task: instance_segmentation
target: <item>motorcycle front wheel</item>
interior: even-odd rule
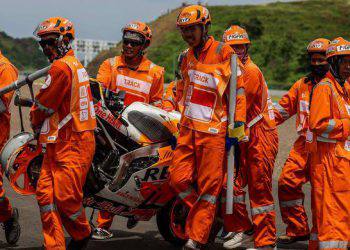
[[[175,246],[183,246],[186,242],[187,238],[185,233],[185,229],[186,221],[188,215],[189,209],[185,204],[178,199],[174,199],[170,201],[163,207],[158,211],[156,217],[158,229],[163,238],[170,243]]]

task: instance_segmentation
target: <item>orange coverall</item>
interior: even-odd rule
[[[254,240],[255,247],[261,247],[275,244],[276,238],[276,232],[274,202],[272,192],[272,177],[275,160],[278,150],[278,136],[274,116],[273,105],[269,97],[267,85],[260,69],[248,58],[244,66],[244,74],[243,74],[247,104],[247,126],[249,129],[249,141],[240,143],[240,164],[234,188],[234,200],[233,215],[224,215],[224,221],[225,231],[230,232],[240,232],[250,230],[253,226],[254,230]],[[247,184],[251,208],[252,222],[250,221],[245,204],[245,192],[243,189]]]
[[[125,107],[136,101],[148,103],[157,106],[161,106],[164,89],[164,68],[161,67],[153,63],[144,56],[138,68],[135,70],[128,68],[122,56],[116,56],[116,57],[105,60],[101,65],[98,72],[97,80],[103,84],[105,88],[115,92],[118,92],[122,90],[126,92],[125,101],[124,99]]]
[[[207,243],[210,231],[215,217],[217,205],[217,198],[221,192],[225,171],[224,162],[225,158],[225,139],[227,127],[227,100],[228,86],[229,78],[225,84],[226,89],[222,96],[213,93],[211,88],[202,89],[201,86],[208,85],[214,86],[211,76],[215,74],[217,65],[229,61],[233,51],[229,46],[215,41],[213,37],[210,37],[196,59],[191,48],[181,63],[181,69],[184,78],[181,85],[177,86],[177,91],[179,99],[185,98],[184,109],[182,113],[180,132],[174,154],[173,166],[169,168],[170,176],[170,185],[184,202],[191,208],[186,223],[186,233],[189,238],[202,244]],[[245,122],[245,101],[243,81],[242,76],[238,76],[237,80],[237,95],[235,121],[240,121]],[[189,118],[195,116],[207,116],[214,108],[214,112],[218,109],[222,110],[224,114],[221,119],[219,129],[207,129],[205,133],[203,129],[207,126],[200,123],[201,119]],[[207,67],[212,70],[211,75],[203,72]],[[221,71],[223,76],[228,72]],[[194,108],[199,108],[200,111],[196,112]],[[214,103],[219,104],[213,107]]]
[[[10,134],[10,117],[9,106],[13,95],[13,91],[0,97],[0,106],[6,110],[0,113],[0,152],[9,138]],[[0,89],[10,84],[18,79],[18,73],[17,69],[13,66],[7,58],[3,56],[0,51]],[[12,208],[10,204],[9,200],[5,195],[5,191],[3,188],[3,180],[2,176],[3,172],[1,169],[0,174],[0,222],[6,221],[11,218],[12,212]]]
[[[58,132],[57,140],[53,143],[47,143],[43,162],[39,180],[37,186],[36,196],[39,205],[43,229],[45,249],[65,249],[65,239],[62,224],[74,240],[81,240],[89,236],[91,233],[90,225],[86,218],[82,202],[83,198],[83,186],[94,155],[95,145],[94,133],[93,129],[96,125],[95,118],[84,115],[84,110],[80,110],[80,121],[77,122],[74,118],[67,121]],[[75,106],[88,107],[87,114],[93,114],[93,109],[91,93],[88,83],[88,76],[85,70],[80,63],[74,56],[71,50],[67,55],[62,58],[55,61],[52,65],[45,83],[36,97],[37,104],[33,106],[30,115],[32,127],[35,129],[42,127],[40,131],[43,131],[43,125],[48,118],[58,115],[59,122],[65,119]],[[74,78],[77,83],[83,81],[86,83],[85,90],[81,92],[82,88],[72,91],[73,85]],[[73,69],[63,60],[68,60],[73,63],[82,67],[78,69],[78,74],[73,75]],[[75,123],[84,123],[82,121],[87,122],[86,130],[82,131],[77,131]],[[39,142],[45,142],[41,137],[46,135],[42,133],[39,138]],[[71,98],[75,100],[80,97],[84,97],[73,104]]]
[[[350,238],[350,149],[350,85],[347,81],[342,87],[329,71],[323,80],[315,87],[311,103],[310,118],[310,128],[313,133],[311,153],[310,175],[314,205],[313,212],[315,214],[318,233],[318,248],[314,245],[309,245],[309,249],[347,249]]]
[[[126,107],[135,101],[139,101],[149,103],[159,107],[162,105],[162,101],[164,80],[164,69],[161,67],[154,64],[144,56],[138,68],[135,70],[128,68],[122,56],[116,56],[116,57],[105,60],[101,65],[98,71],[97,80],[103,84],[105,88],[115,92],[122,90],[126,92],[124,103]],[[99,228],[109,229],[113,222],[114,215],[105,211],[99,211],[97,221]]]
[[[283,96],[276,107],[275,112],[276,121],[278,125],[282,123],[291,117],[296,114],[296,126],[299,137],[295,142],[282,170],[278,183],[278,191],[280,208],[282,219],[287,226],[286,230],[287,236],[302,236],[307,235],[310,233],[307,216],[303,205],[305,196],[302,190],[302,186],[309,181],[309,163],[310,165],[309,154],[305,147],[307,133],[309,129],[309,114],[310,98],[313,87],[317,84],[316,80],[308,77],[303,77],[294,84],[288,92],[288,93]]]

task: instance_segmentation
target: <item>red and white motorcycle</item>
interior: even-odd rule
[[[95,132],[96,142],[96,151],[91,168],[84,187],[84,205],[95,209],[107,211],[113,214],[126,217],[138,221],[147,221],[156,216],[159,231],[165,240],[175,245],[183,245],[186,238],[184,231],[185,223],[188,210],[175,196],[169,187],[168,178],[168,169],[173,156],[173,150],[171,144],[178,129],[177,124],[181,114],[174,112],[170,113],[156,107],[144,103],[136,102],[123,109],[123,98],[121,94],[110,97],[111,102],[106,103],[100,84],[95,81],[91,81],[91,88],[95,103],[95,107],[98,126]],[[0,155],[0,162],[7,177],[15,191],[24,195],[34,194],[36,185],[40,172],[43,156],[41,148],[37,143],[32,133],[23,131],[10,139],[4,147]],[[14,103],[19,106],[31,106],[31,100],[22,99],[17,96]],[[10,88],[0,89],[0,95],[26,84],[23,80]],[[26,82],[31,82],[39,74],[29,76]]]

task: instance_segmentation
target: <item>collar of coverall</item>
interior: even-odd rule
[[[214,41],[214,40],[213,36],[209,36],[208,39],[203,47],[200,52],[200,54],[204,53],[205,52],[210,48]],[[192,48],[191,48],[192,50],[194,49]]]
[[[347,95],[347,97],[350,93],[350,85],[348,81],[345,81],[344,86],[343,88],[341,85],[336,79],[330,71],[328,71],[325,77],[326,78],[328,78],[333,81],[337,83],[337,84],[334,85],[335,89],[336,87],[337,92],[341,94],[342,95]],[[344,92],[346,91],[347,93]]]
[[[244,66],[249,64],[253,62],[252,61],[249,55],[247,55],[247,58],[244,64]]]
[[[150,69],[151,62],[148,60],[146,56],[143,56],[143,57],[138,67],[135,71],[142,72],[148,72]],[[124,59],[124,55],[117,57],[117,63],[116,61],[117,68],[128,68],[128,67]]]
[[[66,54],[65,56],[75,56],[74,52],[71,48]]]
[[[320,81],[316,82],[314,76],[311,74],[307,74],[309,75],[306,75],[304,79],[304,83],[311,86],[312,85],[314,85],[318,83]]]

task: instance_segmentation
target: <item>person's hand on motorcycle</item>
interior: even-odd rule
[[[231,123],[228,127],[227,135],[226,140],[226,149],[228,150],[233,145],[235,145],[242,141],[245,137],[245,125],[243,122],[239,122],[239,121],[232,124]]]
[[[37,141],[38,140],[40,135],[41,127],[41,126],[34,127],[31,123],[31,127],[33,131],[34,137]]]

